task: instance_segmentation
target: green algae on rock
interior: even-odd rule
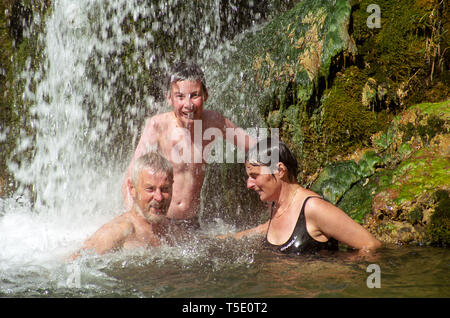
[[[382,241],[393,243],[412,243],[449,245],[448,215],[450,206],[440,202],[447,202],[446,195],[450,188],[450,136],[449,132],[450,118],[450,100],[438,103],[426,103],[414,105],[393,119],[392,124],[387,129],[372,136],[373,149],[365,150],[357,163],[353,160],[333,163],[326,167],[318,177],[311,189],[320,193],[327,199],[339,206],[354,219],[368,228]],[[409,125],[412,132],[407,139],[403,128]],[[419,126],[427,133],[423,139],[417,132]],[[437,122],[434,118],[440,118],[439,124],[432,126]]]

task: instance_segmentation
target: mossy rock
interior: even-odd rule
[[[375,133],[383,127],[378,119],[378,113],[367,107],[363,106],[361,99],[364,83],[368,76],[356,66],[353,66],[348,68],[340,75],[335,80],[332,87],[326,90],[323,95],[321,108],[321,118],[320,116],[322,138],[326,141],[327,147],[327,151],[331,157],[347,152],[353,149],[357,146],[362,146],[366,144],[371,135]]]
[[[372,207],[373,191],[377,188],[376,183],[372,181],[368,182],[365,180],[361,180],[351,187],[345,194],[339,202],[338,207],[348,214],[352,219],[361,224],[363,224],[367,214],[371,213]]]
[[[435,211],[431,218],[431,221],[427,229],[430,240],[432,244],[448,246],[450,243],[450,200],[449,191],[443,190],[439,190],[434,193],[434,200],[437,205],[435,208]]]
[[[336,163],[326,166],[320,174],[318,178],[311,187],[311,190],[321,194],[326,199],[335,205],[339,201],[346,191],[350,189],[351,185],[360,180],[358,172],[358,165],[352,160],[349,161]]]
[[[408,108],[408,111],[412,111],[419,110],[424,114],[431,115],[435,115],[443,118],[449,121],[450,117],[450,100],[443,100],[445,101],[430,103],[428,102],[415,105],[412,106]]]
[[[30,124],[29,107],[29,102],[23,99],[24,86],[25,81],[20,75],[26,66],[37,71],[41,58],[42,45],[40,37],[34,36],[29,36],[27,30],[32,30],[37,33],[41,32],[45,25],[45,18],[50,10],[51,5],[49,0],[27,0],[23,1],[13,0],[5,0],[0,3],[0,110],[0,144],[2,155],[0,159],[0,178],[5,179],[4,192],[12,191],[13,181],[6,164],[11,158],[17,161],[21,159],[14,158],[17,139],[21,134],[32,135],[33,130]],[[31,156],[31,152],[27,152],[25,156]],[[40,15],[40,19],[34,18]]]
[[[441,63],[441,67],[436,68],[439,59],[444,58],[443,54],[439,56],[438,52],[443,52],[448,45],[444,40],[448,36],[444,22],[448,19],[448,10],[444,2],[436,0],[420,0],[416,1],[404,0],[393,1],[387,0],[381,0],[376,2],[380,9],[381,17],[381,28],[368,28],[367,21],[372,12],[367,12],[367,7],[375,2],[368,0],[354,1],[353,24],[353,30],[352,35],[358,45],[358,54],[370,72],[370,76],[378,83],[384,83],[388,89],[386,93],[387,103],[399,109],[409,104],[415,104],[429,99],[432,95],[423,93],[432,90],[433,85],[440,88],[441,92],[436,91],[435,95],[439,100],[448,96],[448,85],[438,85],[442,81],[446,81],[445,68],[449,66]],[[441,49],[431,50],[431,46]]]
[[[374,174],[376,166],[382,162],[382,160],[372,149],[364,153],[358,163],[353,160],[349,160],[342,162],[336,162],[325,167],[311,187],[312,190],[321,194],[328,200],[334,204],[338,203],[347,191],[351,189],[354,184]]]
[[[448,226],[448,205],[445,207],[446,195],[439,196],[443,203],[430,203],[430,194],[436,189],[445,189],[450,186],[449,129],[449,101],[435,103],[424,103],[413,106],[394,118],[390,126],[383,131],[371,136],[374,148],[363,151],[358,156],[358,161],[353,160],[339,161],[326,166],[312,185],[311,189],[321,194],[331,202],[336,204],[357,222],[367,225],[379,238],[390,242],[447,244]],[[417,134],[417,127],[425,127],[425,131],[433,131],[426,142],[419,142],[421,137]],[[401,128],[410,123],[414,138],[406,138]],[[439,124],[430,128],[430,118],[440,118]],[[434,205],[439,213],[434,212]]]
[[[426,1],[412,1],[407,0],[393,1],[384,0],[376,3],[381,9],[381,28],[368,28],[367,21],[371,13],[366,10],[372,2],[368,0],[352,1],[352,22],[349,31],[357,46],[356,55],[350,56],[338,55],[333,62],[334,76],[323,82],[322,88],[315,92],[320,100],[310,101],[306,107],[300,102],[296,103],[301,111],[300,118],[304,142],[301,149],[303,153],[302,161],[307,163],[306,172],[312,174],[315,169],[350,153],[359,148],[370,146],[369,136],[387,127],[394,114],[404,110],[409,105],[428,100],[437,101],[448,96],[448,65],[443,52],[448,46],[441,40],[447,37],[446,27],[439,20],[445,21],[446,8],[444,3],[436,0]],[[393,127],[380,136],[376,141],[377,150],[385,150],[394,144],[398,127]],[[417,134],[426,137],[434,131],[417,127]],[[405,144],[402,149],[405,157],[411,153]],[[393,158],[383,157],[390,164],[395,164],[395,154]],[[434,53],[430,51],[430,45],[441,48]],[[437,126],[439,120],[432,120],[428,126]],[[298,92],[304,94],[299,87]]]
[[[450,179],[450,162],[449,158],[436,157],[431,154],[418,152],[413,155],[410,159],[404,161],[395,169],[392,182],[391,189],[398,190],[398,197],[394,199],[396,204],[401,204],[406,201],[411,201],[419,194],[426,191],[430,191],[444,185],[448,184]]]

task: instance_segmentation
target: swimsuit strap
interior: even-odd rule
[[[318,196],[309,196],[304,199],[301,210],[299,216],[298,220],[304,212],[304,210],[307,200],[311,198],[318,198],[322,199],[322,197]],[[275,204],[275,202],[272,202],[271,210],[271,214],[267,231],[266,232],[266,241],[268,242],[267,238],[273,216],[273,211]],[[294,228],[295,231],[295,229],[296,225],[297,227],[298,219]],[[305,219],[305,226],[306,224],[306,217]]]

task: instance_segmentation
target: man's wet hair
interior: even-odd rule
[[[288,147],[280,140],[276,137],[268,137],[268,138],[261,140],[254,146],[250,149],[246,155],[246,161],[250,164],[254,166],[266,166],[270,167],[272,172],[276,171],[277,163],[279,162],[283,163],[286,167],[288,171],[288,178],[293,181],[296,180],[298,171],[298,164],[297,160]],[[272,159],[278,157],[278,161],[274,163]]]
[[[166,90],[165,94],[170,94],[171,84],[180,81],[188,80],[193,81],[200,81],[202,86],[202,91],[204,95],[207,90],[205,77],[204,73],[200,67],[196,63],[192,62],[183,61],[179,61],[174,63],[170,69],[167,76],[166,81],[165,90]]]
[[[156,152],[150,152],[143,155],[136,160],[133,166],[133,170],[131,176],[131,180],[136,188],[138,183],[140,173],[144,168],[148,168],[153,169],[155,173],[160,172],[167,174],[168,178],[173,181],[173,170],[172,166],[168,160],[163,157],[163,156]]]

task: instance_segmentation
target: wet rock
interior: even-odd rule
[[[1,177],[0,178],[0,198],[4,196],[5,192],[5,184],[6,184],[5,180]]]
[[[448,246],[450,242],[450,191],[449,190],[440,189],[435,192],[433,196],[434,202],[436,204],[434,213],[431,215],[429,224],[427,228],[427,233],[432,244]]]

